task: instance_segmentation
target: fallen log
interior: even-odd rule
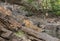
[[[0,18],[0,22],[2,22],[2,25],[7,29],[14,31],[16,30],[16,32],[19,28],[20,30],[21,24],[17,22],[17,21],[10,17],[9,19],[5,18],[1,19],[3,18]]]
[[[33,41],[43,41],[45,40],[41,40],[29,35],[28,34],[28,38]]]
[[[51,36],[43,32],[44,33],[41,33],[37,32],[25,27],[20,28],[25,32],[31,35],[36,37],[36,38],[45,40],[46,41],[60,41],[58,38],[54,37]]]
[[[19,41],[17,40],[21,41],[19,40],[20,38],[19,39],[14,37],[13,34],[17,37],[14,33],[21,27],[21,24],[16,21],[11,15],[12,15],[12,12],[9,10],[5,8],[0,6],[0,41]],[[15,30],[16,30],[16,31],[15,32]],[[15,38],[15,39],[14,40],[14,38]]]

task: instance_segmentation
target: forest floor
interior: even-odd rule
[[[60,16],[58,17],[52,17],[54,16],[50,17],[43,17],[42,15],[38,16],[39,15],[34,15],[29,17],[25,16],[26,13],[24,11],[20,10],[19,6],[18,5],[14,5],[14,8],[13,5],[7,4],[9,5],[7,5],[3,3],[1,3],[0,6],[2,6],[9,9],[10,10],[11,10],[13,15],[12,15],[18,22],[23,23],[21,21],[23,17],[27,17],[30,21],[32,21],[34,25],[38,25],[39,23],[39,26],[45,30],[45,33],[47,33],[52,36],[55,37],[60,38]],[[33,39],[32,41],[34,41]],[[27,39],[27,41],[28,41],[28,40]],[[41,41],[41,40],[40,39],[40,41]]]

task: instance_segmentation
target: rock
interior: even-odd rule
[[[14,34],[13,34],[9,41],[20,41],[23,40],[19,37],[18,37]]]
[[[4,28],[1,29],[5,32],[0,35],[5,38],[10,38],[10,36],[11,36],[13,32]]]
[[[6,41],[6,40],[0,37],[0,41]]]

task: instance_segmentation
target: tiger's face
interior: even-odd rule
[[[26,27],[34,30],[38,32],[44,32],[44,29],[43,28],[39,28],[38,26],[33,24],[33,22],[27,19],[26,18],[23,22],[25,26]]]

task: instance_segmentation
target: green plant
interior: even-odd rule
[[[15,33],[16,35],[16,36],[20,37],[24,36],[25,33],[24,32],[20,30],[21,31],[19,31]]]

